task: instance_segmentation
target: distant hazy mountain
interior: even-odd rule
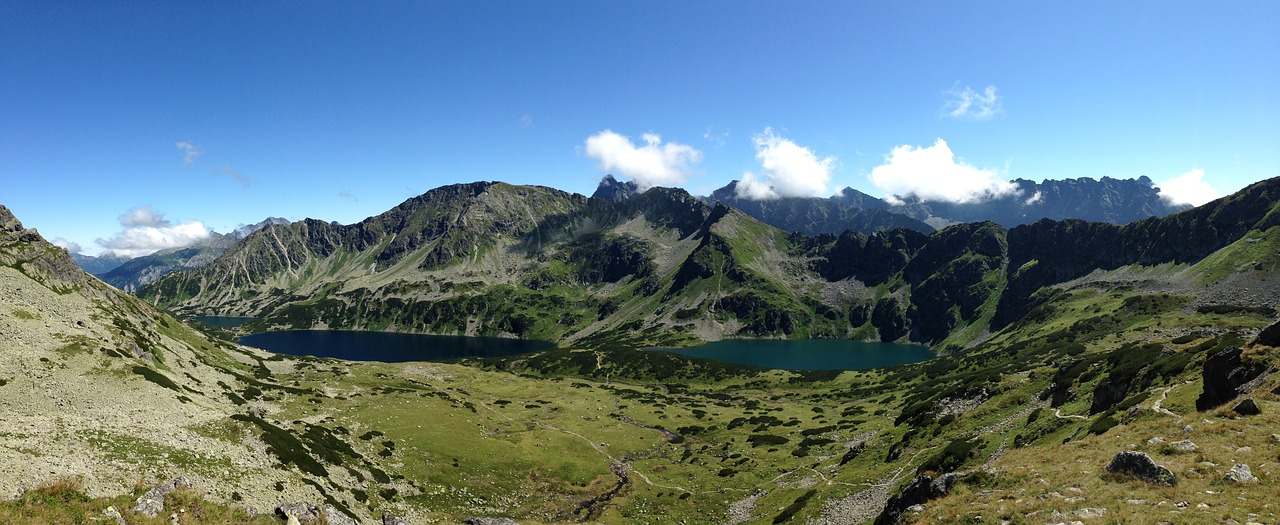
[[[803,233],[807,235],[823,234],[838,234],[847,230],[863,233],[868,233],[897,228],[906,228],[929,234],[936,229],[921,221],[901,214],[887,211],[888,204],[871,197],[880,207],[860,206],[835,199],[803,198],[787,198],[767,200],[742,199],[736,196],[737,181],[733,181],[728,185],[713,192],[711,196],[702,198],[709,205],[719,203],[735,208],[760,221],[785,231]],[[637,186],[631,181],[619,182],[611,175],[605,175],[592,197],[616,203],[622,203],[640,194]]]
[[[133,292],[145,285],[154,282],[162,276],[176,270],[196,268],[211,263],[237,242],[258,230],[273,224],[289,224],[289,220],[272,217],[258,223],[240,227],[227,234],[211,233],[210,237],[189,246],[165,249],[149,255],[132,259],[106,272],[96,273],[99,278],[121,290]]]
[[[1147,176],[1135,179],[1089,178],[1049,180],[1039,183],[1023,179],[1012,180],[1019,190],[1002,197],[974,203],[927,202],[910,196],[894,203],[847,187],[830,198],[788,198],[761,200],[738,198],[736,180],[713,192],[706,200],[710,203],[720,202],[736,208],[761,221],[782,229],[810,234],[837,233],[847,229],[866,233],[899,227],[905,227],[928,233],[952,224],[991,221],[1007,228],[1031,223],[1044,218],[1056,220],[1072,219],[1122,224],[1149,217],[1161,217],[1191,207],[1184,205],[1171,205],[1159,197],[1159,190]],[[611,177],[605,177],[595,195],[617,201],[635,190],[633,183],[619,183]]]
[[[71,254],[72,260],[82,269],[87,273],[96,274],[108,273],[131,259],[129,257],[117,255],[108,252],[98,256],[93,256],[76,253]]]
[[[1044,218],[1056,220],[1075,219],[1116,224],[1125,224],[1148,217],[1159,217],[1190,208],[1186,205],[1170,205],[1160,197],[1159,190],[1148,177],[1143,176],[1136,179],[1118,179],[1104,177],[1099,180],[1088,178],[1049,180],[1039,183],[1024,179],[1013,179],[1020,191],[1003,197],[976,203],[925,202],[910,197],[898,205],[884,204],[889,210],[907,215],[940,227],[946,223],[992,221],[1007,227],[1033,223]],[[834,198],[856,200],[878,208],[882,205],[868,202],[862,193],[846,187],[843,194]]]
[[[733,181],[714,192],[705,199],[712,204],[718,202],[737,209],[760,221],[786,231],[800,232],[807,235],[826,234],[838,234],[848,230],[866,234],[898,228],[905,228],[931,234],[936,228],[918,219],[888,209],[888,204],[869,196],[870,200],[864,203],[851,197],[848,202],[830,198],[792,197],[762,200],[739,198],[737,194],[737,181]]]

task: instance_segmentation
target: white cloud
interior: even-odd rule
[[[521,127],[524,129],[531,129],[534,125],[534,117],[529,114],[525,114],[520,118]]]
[[[201,155],[202,151],[194,144],[188,141],[180,141],[176,143],[176,147],[183,152],[184,163],[189,165],[194,163],[195,158]]]
[[[713,127],[707,127],[703,134],[703,138],[708,141],[713,142],[719,146],[723,146],[727,141],[730,135],[729,131],[718,132],[713,129]]]
[[[965,86],[962,90],[955,87],[945,93],[951,98],[944,104],[943,111],[945,115],[954,118],[970,119],[982,121],[990,119],[1002,111],[1000,99],[997,94],[997,87],[988,85],[981,93],[968,86]]]
[[[1209,182],[1204,180],[1205,170],[1197,168],[1185,173],[1165,180],[1157,184],[1161,198],[1174,205],[1187,204],[1198,206],[1223,196],[1221,193],[1214,189]]]
[[[1039,203],[1043,201],[1043,193],[1040,191],[1036,191],[1033,195],[1024,201],[1024,205],[1028,206]]]
[[[162,213],[156,212],[150,205],[130,209],[120,216],[119,220],[124,229],[109,239],[96,238],[95,242],[106,250],[122,256],[133,257],[148,255],[162,249],[187,246],[195,242],[209,237],[211,231],[200,221],[192,221],[176,224],[164,218]]]
[[[78,253],[82,253],[82,248],[79,244],[61,237],[57,237],[50,241],[53,245],[63,248],[73,254]]]
[[[652,133],[642,134],[643,146],[637,146],[627,137],[608,129],[587,137],[585,144],[587,156],[599,160],[602,171],[617,174],[630,179],[642,190],[655,186],[667,186],[683,183],[687,174],[692,170],[692,165],[702,161],[702,152],[690,146],[673,142],[663,144],[659,135]]]
[[[338,195],[342,198],[352,202],[358,201],[358,197],[352,191],[348,190],[340,191]]]
[[[171,226],[171,222],[165,219],[163,213],[157,212],[150,205],[131,208],[119,217],[119,222],[127,228],[144,226],[163,227]]]
[[[998,179],[996,170],[979,169],[957,158],[944,140],[939,138],[934,145],[926,147],[914,147],[908,144],[896,147],[885,157],[886,163],[873,169],[868,178],[872,184],[889,194],[891,202],[899,200],[892,197],[913,195],[923,200],[962,203],[978,202],[1020,192],[1016,184]]]
[[[837,161],[833,156],[819,158],[812,150],[775,134],[768,126],[764,131],[752,137],[756,152],[756,157],[762,168],[761,175],[745,171],[737,187],[737,197],[757,200],[783,197],[800,197],[823,196],[828,194],[827,183]]]

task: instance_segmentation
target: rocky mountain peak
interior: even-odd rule
[[[34,229],[26,229],[7,207],[0,205],[0,243],[3,247],[0,251],[0,264],[17,267],[43,284],[56,289],[69,285],[74,286],[85,282],[87,276],[75,263],[67,251],[49,243]]]
[[[609,174],[602,179],[592,197],[617,203],[629,200],[640,194],[638,187],[633,181],[620,182],[615,179],[613,175]]]

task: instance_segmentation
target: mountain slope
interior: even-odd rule
[[[655,188],[620,203],[585,198],[546,188],[480,183],[439,188],[356,225],[343,226],[313,221],[262,230],[204,269],[168,276],[141,293],[147,300],[185,314],[215,313],[264,317],[260,326],[303,328],[322,327],[542,338],[573,345],[671,344],[728,337],[843,337],[915,341],[961,348],[1018,319],[1044,301],[1047,287],[1093,272],[1133,264],[1192,263],[1254,231],[1265,231],[1275,220],[1276,178],[1197,209],[1122,226],[1078,221],[1043,221],[1009,230],[992,223],[956,225],[928,236],[902,229],[863,234],[806,236],[784,233],[729,207],[711,208],[680,190]],[[1230,303],[1229,296],[1204,299]]]

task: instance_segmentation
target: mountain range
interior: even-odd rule
[[[544,187],[485,182],[442,187],[409,200],[387,212],[347,226],[312,220],[268,227],[246,238],[209,266],[165,276],[139,292],[146,301],[182,314],[242,315],[262,318],[257,328],[335,328],[536,338],[574,345],[671,345],[733,337],[829,337],[917,342],[957,349],[972,345],[1043,303],[1044,289],[1084,276],[1090,271],[1125,265],[1191,264],[1239,240],[1248,230],[1266,231],[1278,220],[1271,210],[1279,183],[1275,179],[1254,184],[1234,196],[1163,218],[1147,218],[1126,225],[1070,220],[1042,220],[1010,229],[993,222],[958,224],[927,235],[910,228],[811,236],[788,233],[720,203],[712,205],[679,189],[657,188],[616,200],[589,198]],[[1199,297],[1197,304],[1231,303],[1230,295]]]

